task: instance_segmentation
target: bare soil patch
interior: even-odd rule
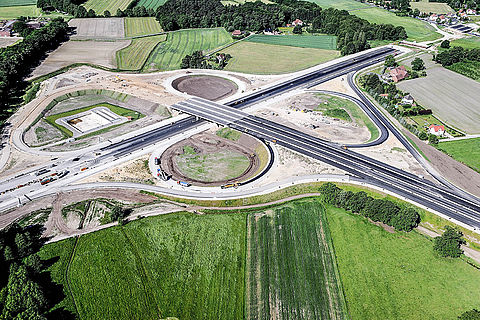
[[[116,59],[115,55],[117,51],[129,45],[131,41],[129,40],[121,40],[119,41],[69,41],[63,44],[56,50],[51,53],[42,63],[39,67],[34,70],[32,77],[36,77],[44,75],[73,64],[78,63],[87,63],[104,66],[110,68],[116,68]]]
[[[72,37],[72,39],[104,39],[109,38],[116,39],[125,37],[124,20],[123,18],[84,18],[82,19],[74,19],[70,20],[69,25],[70,27],[74,27],[76,33]]]
[[[214,101],[222,99],[235,94],[238,88],[234,82],[227,79],[215,76],[200,75],[198,76],[185,76],[175,79],[172,83],[173,88],[179,91],[195,96]]]
[[[255,151],[255,149],[259,142],[251,137],[244,135],[237,141],[233,141],[219,137],[210,133],[201,133],[181,141],[168,148],[162,155],[161,160],[162,169],[172,176],[172,179],[179,181],[184,181],[192,183],[196,185],[205,186],[216,186],[231,182],[247,180],[257,172],[260,166],[260,161]],[[222,152],[234,154],[240,154],[248,158],[250,163],[244,172],[234,178],[211,181],[207,181],[196,179],[186,175],[181,169],[178,162],[179,156],[184,155],[185,150],[184,147],[190,147],[200,156]],[[226,172],[216,172],[215,178],[226,174]],[[216,168],[221,171],[228,168]],[[215,163],[209,163],[206,165],[215,165]]]

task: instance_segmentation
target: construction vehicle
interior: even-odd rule
[[[158,169],[157,170],[157,177],[161,178],[162,180],[167,181],[172,177],[169,175],[164,171],[160,168]]]
[[[160,159],[157,157],[155,157],[154,164],[156,165],[160,165]]]
[[[237,188],[239,187],[239,183],[237,182],[233,183],[226,184],[221,186],[221,189],[236,188]]]
[[[84,171],[88,169],[88,167],[84,167],[80,169],[80,171]]]
[[[191,185],[190,183],[182,181],[177,181],[177,185],[178,184],[184,187],[190,187]]]

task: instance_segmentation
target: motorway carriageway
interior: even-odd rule
[[[311,87],[335,78],[364,68],[384,60],[385,56],[396,53],[394,48],[384,47],[329,66],[291,79],[276,85],[263,89],[224,104],[237,109],[242,109],[292,90]],[[180,120],[170,125],[162,127],[110,145],[101,149],[102,153],[107,153],[111,156],[118,158],[175,135],[189,130],[204,123],[204,120],[192,116],[187,118]]]
[[[257,117],[248,114],[241,111],[200,98],[194,98],[175,104],[173,108],[250,134],[258,138],[277,143],[290,149],[322,161],[346,171],[367,181],[448,216],[458,221],[476,228],[480,228],[480,206],[478,202],[467,200],[443,186],[435,184],[429,181],[376,160],[339,147],[320,139],[282,125]]]

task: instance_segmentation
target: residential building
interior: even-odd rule
[[[429,133],[438,136],[443,136],[445,132],[445,127],[442,125],[433,125],[433,124],[429,126]]]
[[[408,76],[408,73],[405,67],[404,66],[400,66],[390,70],[390,74],[393,81],[396,83],[404,79]]]
[[[292,22],[292,26],[298,26],[296,25],[303,26],[303,21],[299,19],[297,19]]]
[[[414,98],[409,94],[407,95],[406,96],[402,98],[402,104],[407,105],[413,105],[414,103]]]

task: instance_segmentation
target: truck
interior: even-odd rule
[[[154,163],[156,164],[154,165],[160,165],[160,159],[157,158],[159,157],[155,157]]]
[[[221,186],[221,189],[226,189],[230,188],[234,187],[232,188],[237,188],[239,187],[239,183],[237,182],[233,183],[226,184]]]
[[[181,181],[177,181],[177,185],[178,184],[184,187],[188,187],[192,185],[191,184],[187,182]]]
[[[49,172],[50,170],[44,168],[36,172],[36,176],[39,176]]]

